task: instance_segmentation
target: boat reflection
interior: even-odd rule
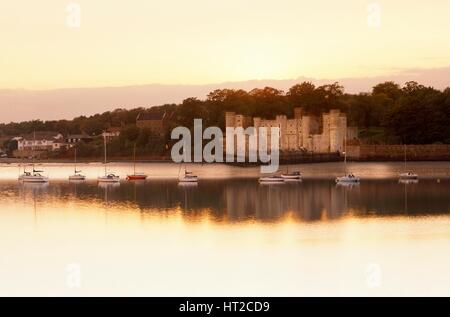
[[[120,182],[110,182],[112,183],[104,182],[98,182],[98,187],[101,188],[105,189],[112,188],[116,188],[120,187]]]
[[[206,211],[213,221],[240,221],[253,220],[265,222],[272,222],[281,220],[287,216],[299,221],[319,221],[324,219],[331,220],[340,218],[350,214],[354,216],[376,216],[441,214],[450,212],[450,198],[448,194],[450,187],[450,180],[443,180],[439,183],[434,180],[422,180],[418,182],[399,182],[395,179],[378,181],[366,181],[359,184],[336,184],[331,180],[306,180],[299,182],[265,185],[259,184],[258,179],[240,179],[204,180],[196,184],[180,184],[175,180],[155,180],[144,182],[105,183],[87,182],[79,183],[21,184],[20,188],[25,194],[31,192],[40,202],[40,207],[60,200],[66,202],[81,203],[86,206],[103,202],[118,209],[135,212],[156,214],[167,211],[176,211],[181,213],[184,218],[194,220],[204,216]],[[0,190],[14,194],[17,185],[0,184]]]
[[[402,184],[415,184],[419,183],[419,180],[417,179],[399,179],[399,183]]]

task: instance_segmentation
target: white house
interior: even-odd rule
[[[18,150],[21,151],[31,150],[38,151],[52,151],[60,149],[61,147],[65,145],[64,138],[62,134],[58,133],[57,134],[44,132],[37,133],[25,136],[12,138],[18,142]]]

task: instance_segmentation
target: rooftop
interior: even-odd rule
[[[42,131],[38,132],[32,133],[24,135],[18,137],[26,140],[55,140],[58,136],[62,135],[58,132],[45,131]]]

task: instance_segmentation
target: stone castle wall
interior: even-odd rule
[[[299,107],[294,109],[294,118],[288,118],[284,115],[277,115],[274,120],[263,119],[258,117],[252,118],[229,112],[225,114],[226,127],[241,127],[245,128],[252,125],[257,129],[261,127],[267,127],[269,132],[271,127],[280,127],[280,137],[279,142],[281,151],[304,151],[316,153],[342,153],[344,150],[344,142],[347,131],[347,122],[346,115],[338,110],[332,110],[328,113],[324,113],[321,118],[314,116],[304,115],[303,109]]]

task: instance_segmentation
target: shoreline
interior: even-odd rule
[[[243,166],[220,163],[193,163],[181,164],[168,161],[150,162],[136,162],[136,170],[146,173],[150,179],[170,179],[179,177],[180,169],[184,167],[192,171],[202,179],[252,178],[261,176],[260,166]],[[393,179],[398,178],[399,173],[411,170],[418,174],[420,179],[450,179],[450,161],[413,161],[407,163],[406,169],[403,162],[347,162],[347,172],[352,173],[363,179]],[[271,174],[278,174],[290,170],[300,171],[304,179],[331,179],[344,174],[345,170],[343,162],[324,162],[320,163],[280,164],[277,172]],[[34,162],[49,178],[65,180],[73,171],[74,163],[69,161],[46,161]],[[31,162],[10,162],[5,164],[0,162],[0,179],[17,179],[20,171],[31,166]],[[88,178],[92,179],[104,174],[105,165],[98,161],[90,161],[86,162],[77,162],[77,166]],[[106,165],[107,171],[116,173],[122,178],[133,172],[133,161],[111,161]]]
[[[0,158],[0,164],[24,164],[29,165],[34,163],[37,164],[54,164],[61,163],[74,164],[74,159],[34,159],[36,160],[26,159],[27,160],[12,158]],[[183,164],[205,165],[214,164],[220,164],[239,167],[257,167],[265,164],[245,162],[215,162],[211,163],[203,162],[188,162]],[[280,160],[279,166],[293,165],[312,164],[343,163],[344,159],[343,158],[339,160],[319,161],[299,161],[297,162]],[[404,164],[404,160],[352,160],[347,158],[347,164],[360,163],[400,163]],[[174,162],[170,159],[141,159],[136,161],[136,163],[158,163],[181,164]],[[406,164],[413,163],[450,163],[450,160],[436,159],[431,160],[408,160]],[[134,163],[133,158],[114,158],[107,160],[107,164],[116,163]],[[77,159],[77,164],[91,164],[98,163],[103,164],[103,159]]]

